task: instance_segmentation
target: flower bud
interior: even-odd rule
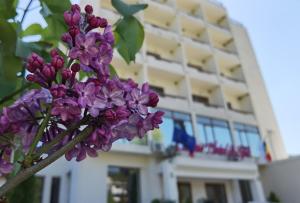
[[[58,97],[62,97],[66,95],[66,90],[67,92],[65,85],[59,84],[61,85],[54,85],[50,90],[51,93],[53,97],[58,98]]]
[[[56,72],[54,68],[54,67],[49,64],[47,64],[43,67],[42,71],[43,75],[47,78],[51,80],[53,80],[55,77]]]
[[[27,60],[28,64],[27,63],[28,69],[30,72],[34,72],[35,70],[39,68],[39,69],[43,67],[44,62],[43,58],[42,58],[38,55],[36,53],[32,53],[28,58]]]
[[[106,19],[104,18],[100,18],[100,16],[98,22],[99,20],[99,25],[102,29],[103,28],[107,27],[108,23]]]
[[[99,26],[98,23],[98,21],[97,16],[96,18],[93,14],[92,16],[89,16],[88,21],[89,25],[91,26],[89,27],[95,28]]]
[[[73,65],[72,63],[71,69],[74,73],[79,72],[80,68],[80,65],[78,63],[74,63]]]
[[[126,107],[122,106],[120,107],[118,107],[116,111],[116,116],[117,114],[118,119],[123,119],[127,118],[130,114],[130,112]]]
[[[67,80],[72,76],[72,72],[68,69],[63,69],[61,73],[62,78],[63,80]]]
[[[93,12],[93,7],[92,6],[88,4],[88,5],[85,6],[85,12],[88,14],[92,14]]]
[[[66,23],[70,26],[78,25],[80,21],[81,15],[80,17],[80,12],[76,11],[72,12],[73,11],[65,11],[64,14],[64,19]]]
[[[72,38],[69,32],[65,33],[64,33],[61,38],[62,41],[66,43],[70,46],[72,45]]]
[[[69,28],[69,33],[71,36],[71,37],[75,38],[76,35],[80,33],[80,31],[78,27],[73,26]]]
[[[159,99],[158,95],[154,92],[150,92],[149,95],[149,101],[147,105],[151,107],[156,107],[159,101]]]
[[[104,115],[105,119],[106,119],[111,122],[118,120],[117,119],[117,117],[116,112],[115,112],[111,109],[109,109],[105,111]]]
[[[36,82],[36,76],[33,74],[28,74],[26,77],[26,79],[30,82]]]
[[[62,56],[56,55],[56,56],[52,58],[51,63],[52,66],[57,70],[61,69],[64,65],[64,58]]]
[[[81,10],[79,5],[77,4],[73,4],[71,7],[71,11],[74,12],[79,12],[79,14]]]
[[[55,56],[59,55],[58,50],[55,48],[51,50],[50,53],[51,57],[55,57]]]

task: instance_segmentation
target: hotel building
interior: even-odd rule
[[[240,203],[249,202],[262,203],[266,201],[262,186],[259,168],[266,163],[262,142],[267,144],[273,160],[279,160],[287,157],[282,140],[255,54],[245,27],[229,18],[226,9],[218,2],[206,0],[128,0],[127,3],[145,3],[149,5],[146,10],[137,14],[145,29],[145,42],[134,63],[127,65],[116,52],[113,64],[121,78],[131,78],[141,83],[147,81],[160,96],[159,108],[165,111],[164,122],[159,130],[150,133],[145,139],[129,142],[121,140],[114,144],[110,152],[100,153],[98,158],[88,158],[80,163],[68,162],[62,158],[38,174],[43,185],[42,192],[42,202],[79,203],[152,203],[154,199],[180,203]],[[193,157],[185,150],[179,150],[175,156],[171,149],[174,126],[177,122],[184,127],[188,135],[196,137],[197,149]],[[116,22],[120,17],[111,5],[110,0],[81,0],[80,5],[92,4],[96,13],[108,18],[111,24]],[[231,148],[239,155],[233,156],[229,155]],[[241,149],[246,149],[246,155],[241,154]]]

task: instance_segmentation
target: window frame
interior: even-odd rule
[[[208,141],[208,132],[207,134],[208,129],[207,128],[211,129],[213,139],[214,143],[218,143],[218,140],[216,134],[216,127],[220,128],[227,129],[229,134],[230,139],[230,143],[232,146],[233,142],[233,135],[231,131],[229,122],[227,120],[206,116],[201,115],[197,115],[196,117],[197,129],[201,132],[199,124],[203,126],[204,135],[202,136],[206,139],[204,141],[200,140],[205,144],[211,143],[209,142]],[[201,121],[202,119],[202,123]],[[204,122],[205,121],[207,122]]]

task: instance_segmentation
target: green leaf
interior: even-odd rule
[[[14,0],[0,0],[0,18],[9,19],[10,19],[16,16],[17,12],[16,14],[16,2],[18,1]]]
[[[110,64],[109,67],[110,74],[110,78],[112,78],[119,75],[117,73],[116,70],[113,65]]]
[[[113,0],[111,1],[113,6],[119,13],[125,17],[129,17],[129,16],[133,15],[139,11],[142,10],[146,9],[149,6],[146,4],[135,4],[129,5],[125,3],[121,0]]]
[[[134,61],[136,53],[139,51],[142,46],[144,39],[144,31],[143,27],[139,21],[133,16],[123,18],[118,24],[115,30],[116,42],[116,46],[120,54],[128,64],[130,61]]]
[[[21,34],[22,36],[35,35],[41,35],[44,30],[40,24],[34,23],[36,24],[32,24],[24,30]]]
[[[42,8],[45,10],[42,12],[46,12],[49,16],[50,12],[48,11],[51,11],[51,13],[58,13],[63,14],[65,11],[70,9],[71,5],[71,4],[69,0],[41,0],[42,4]],[[44,6],[46,5],[47,7]]]
[[[62,34],[67,31],[67,27],[65,23],[64,24],[63,15],[61,14],[54,14],[45,18],[46,21],[48,25],[44,31],[42,35],[42,39],[45,41],[52,43],[54,46],[59,44],[60,39]]]
[[[15,54],[17,38],[16,31],[13,26],[5,20],[4,19],[0,19],[0,25],[1,29],[0,36],[0,98],[10,93],[15,90],[16,87],[18,82],[17,73],[22,70],[21,69],[21,59],[17,57],[16,56]]]

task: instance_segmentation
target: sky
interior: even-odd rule
[[[298,59],[300,59],[300,11],[299,13],[300,4],[300,0],[287,0],[283,1],[277,0],[219,0],[227,9],[231,18],[241,23],[247,28],[267,87],[274,111],[278,121],[285,144],[288,153],[292,155],[300,154],[300,125],[300,96],[299,92],[300,82],[300,72]],[[34,22],[41,22],[37,8],[31,16],[25,19],[24,26]],[[27,4],[28,0],[23,0],[19,6],[22,8]],[[73,0],[73,2],[78,2],[78,0]],[[32,5],[33,9],[36,5]]]
[[[277,0],[218,0],[226,7],[231,18],[243,24],[247,29],[251,39],[269,94],[285,144],[288,153],[292,155],[300,154],[300,90],[299,92],[300,84],[300,21],[300,0],[287,0],[283,1]]]

